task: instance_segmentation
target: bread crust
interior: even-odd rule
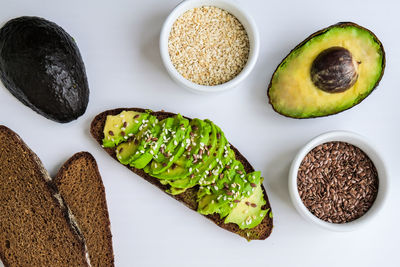
[[[210,220],[220,227],[233,233],[235,233],[249,240],[264,240],[271,234],[273,226],[273,221],[270,203],[265,189],[263,185],[261,185],[264,195],[266,203],[261,209],[269,209],[267,215],[259,225],[251,229],[240,229],[239,226],[233,223],[224,224],[224,219],[221,219],[218,214],[204,215],[203,216]],[[103,131],[105,124],[107,115],[116,115],[125,110],[130,111],[144,112],[147,110],[140,108],[116,108],[118,109],[108,110],[97,115],[92,121],[90,129],[91,134],[97,142],[101,145],[104,137]],[[184,193],[177,195],[168,195],[182,203],[191,209],[197,212],[196,194],[198,190],[198,186],[186,190]],[[136,174],[157,187],[166,193],[165,190],[169,187],[166,185],[162,185],[157,178],[152,177],[146,173],[142,169],[138,169],[125,165],[123,165]],[[254,171],[254,169],[244,156],[231,144],[231,148],[235,151],[236,159],[242,163],[246,172],[249,173]],[[160,111],[152,112],[150,114],[155,116],[160,120],[177,115],[174,113]],[[119,162],[116,156],[115,148],[103,148],[109,155]],[[190,120],[190,118],[184,117]]]

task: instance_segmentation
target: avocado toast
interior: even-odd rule
[[[90,131],[92,135],[110,156],[119,161],[132,171],[165,192],[191,209],[199,212],[222,228],[239,235],[249,240],[264,240],[270,235],[273,225],[272,213],[268,198],[259,172],[255,172],[252,166],[238,150],[227,142],[222,131],[209,120],[190,119],[176,114],[162,111],[154,112],[139,108],[120,108],[103,112],[96,116],[92,122]]]

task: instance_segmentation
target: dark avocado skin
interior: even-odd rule
[[[269,91],[271,87],[272,83],[272,78],[279,67],[286,59],[291,53],[307,43],[311,39],[315,37],[324,33],[333,27],[341,27],[352,26],[356,27],[361,28],[367,31],[374,37],[374,41],[380,45],[382,51],[383,57],[382,66],[382,70],[381,74],[374,87],[368,95],[372,93],[376,88],[379,84],[383,76],[385,70],[386,62],[385,50],[382,44],[375,34],[369,30],[355,23],[351,22],[339,22],[328,27],[318,31],[312,34],[294,48],[290,51],[288,55],[279,63],[272,76],[267,90],[268,102],[272,107],[274,111],[288,118],[301,119],[308,119],[325,117],[337,114],[349,109],[357,105],[363,101],[367,96],[354,103],[354,105],[346,109],[328,115],[320,116],[311,116],[306,118],[292,117],[286,115],[281,113],[277,110],[273,106],[269,97]]]
[[[71,36],[56,24],[41,18],[24,16],[10,20],[0,29],[0,78],[7,89],[18,99],[33,110],[51,120],[63,123],[69,122],[76,119],[84,113],[88,105],[89,91],[84,64],[77,45]]]

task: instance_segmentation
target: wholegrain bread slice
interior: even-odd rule
[[[224,229],[237,234],[249,240],[262,240],[267,238],[271,233],[273,226],[273,222],[271,208],[264,186],[262,184],[262,188],[266,202],[262,209],[269,209],[269,212],[262,222],[254,228],[242,230],[236,224],[232,223],[225,224],[223,219],[220,218],[219,215],[215,214],[204,216],[219,226]],[[101,146],[104,137],[103,130],[105,125],[106,119],[108,115],[116,115],[125,110],[128,110],[140,112],[145,112],[145,109],[137,108],[120,108],[112,110],[108,110],[97,115],[92,121],[90,130],[92,135]],[[184,204],[191,209],[197,211],[197,201],[196,203],[198,187],[197,186],[187,190],[183,193],[178,195],[169,195]],[[152,177],[146,173],[141,169],[137,169],[129,166],[125,166],[133,172],[165,192],[168,187],[166,185],[162,185],[157,178]],[[247,173],[255,171],[254,169],[242,154],[231,144],[231,147],[234,151],[236,155],[236,159],[242,163]],[[151,114],[155,116],[160,120],[176,115],[177,114],[161,111],[156,112],[151,112]],[[117,160],[114,148],[104,148],[105,151],[116,160]]]
[[[0,126],[0,258],[5,266],[50,266],[55,267],[90,266],[82,237],[79,232],[77,226],[67,208],[60,197],[56,189],[51,185],[51,179],[37,156],[22,140],[16,133],[4,126]]]
[[[53,181],[66,204],[72,212],[77,222],[84,237],[89,254],[90,262],[93,267],[109,267],[114,266],[114,260],[109,217],[106,200],[104,186],[94,157],[89,152],[80,152],[72,156],[61,168]]]

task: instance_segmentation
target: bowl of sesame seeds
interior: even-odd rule
[[[255,65],[259,51],[259,36],[254,20],[243,8],[234,1],[224,0],[184,0],[169,15],[163,25],[160,36],[160,49],[161,57],[167,71],[174,81],[193,92],[208,93],[224,91],[235,87],[247,77]]]
[[[289,194],[296,209],[306,220],[321,227],[334,231],[351,231],[357,229],[374,218],[381,209],[386,198],[388,190],[388,177],[387,170],[381,155],[364,137],[355,133],[344,131],[334,131],[317,136],[305,145],[294,158],[289,173]]]

